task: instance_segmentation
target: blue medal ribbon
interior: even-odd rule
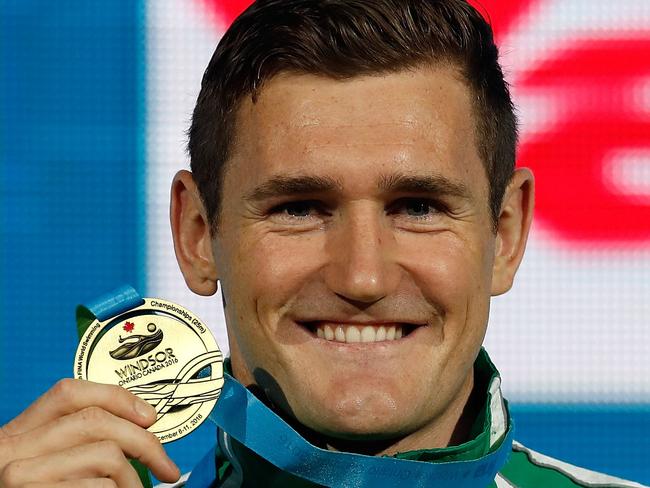
[[[107,293],[84,305],[79,306],[84,308],[100,321],[104,321],[143,304],[144,300],[132,286],[128,285],[124,285],[108,293]]]
[[[476,460],[435,463],[407,460],[388,457],[376,457],[350,453],[329,451],[313,446],[230,375],[225,374],[225,383],[219,400],[210,418],[223,431],[280,469],[304,479],[324,486],[382,488],[404,485],[411,487],[437,487],[470,488],[485,487],[492,483],[511,450],[514,430],[511,423],[505,438],[498,449]],[[193,470],[187,484],[187,488],[207,488],[216,480],[215,452],[213,448]]]

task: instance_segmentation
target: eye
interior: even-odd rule
[[[296,201],[282,204],[275,207],[271,211],[271,213],[300,218],[305,218],[312,214],[315,210],[316,205],[315,202],[309,201]]]
[[[412,200],[405,203],[405,210],[408,215],[413,216],[420,217],[428,215],[433,209],[429,202],[422,200]]]
[[[424,198],[403,198],[392,204],[389,210],[390,213],[418,220],[425,220],[438,214],[444,210],[439,202],[437,202]]]
[[[314,228],[323,224],[327,217],[331,215],[323,202],[311,200],[297,200],[281,203],[271,208],[267,213],[269,220],[283,227],[288,226],[305,230]]]

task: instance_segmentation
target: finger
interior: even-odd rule
[[[157,437],[143,428],[129,421],[116,416],[98,407],[89,407],[80,411],[61,417],[50,423],[27,432],[13,438],[13,458],[18,459],[45,455],[52,452],[107,440],[112,441],[130,458],[137,459],[150,468],[154,475],[162,481],[175,481],[180,475],[178,468],[168,456]]]
[[[85,479],[67,480],[67,481],[40,483],[29,483],[23,486],[23,488],[117,488],[117,484],[110,478],[83,478]]]
[[[57,418],[91,406],[97,406],[117,416],[125,419],[147,428],[157,420],[155,410],[151,405],[137,397],[122,387],[75,379],[62,379],[18,416],[3,427],[4,433],[10,436],[20,434],[45,424]]]
[[[79,446],[41,456],[14,461],[5,466],[0,476],[0,486],[8,488],[22,486],[32,483],[47,483],[69,481],[92,478],[109,478],[119,487],[134,487],[141,486],[137,473],[127,460],[118,445],[110,441],[103,441],[97,443]]]

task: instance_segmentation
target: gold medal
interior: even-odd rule
[[[81,338],[75,357],[74,374],[76,378],[121,386],[153,405],[158,415],[156,421],[148,430],[155,434],[163,443],[176,440],[188,434],[205,421],[212,410],[220,394],[223,383],[223,357],[211,332],[196,316],[179,305],[159,299],[145,298],[143,304],[102,322],[96,320],[90,324]]]

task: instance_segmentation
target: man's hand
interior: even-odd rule
[[[64,487],[73,486],[105,486],[134,487],[141,486],[140,480],[126,457],[136,459],[150,468],[153,474],[162,481],[173,482],[179,478],[179,470],[166,454],[159,440],[145,429],[154,423],[157,416],[153,407],[121,387],[101,384],[80,380],[62,379],[16,418],[0,428],[0,488],[32,486]]]

